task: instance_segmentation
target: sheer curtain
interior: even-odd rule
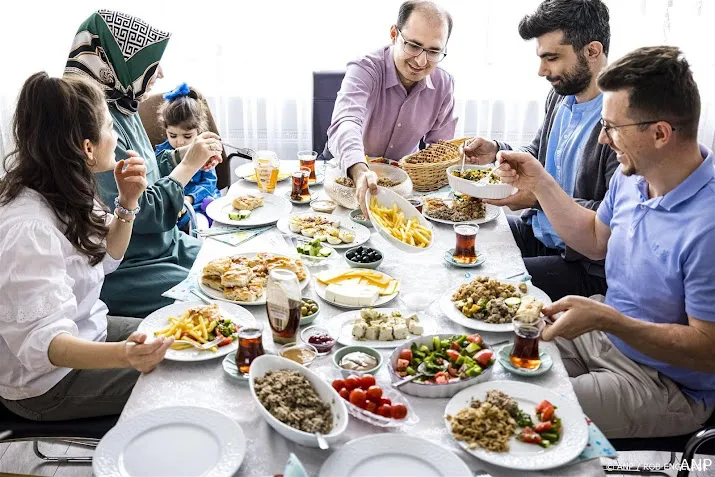
[[[292,1],[274,0],[225,2],[210,0],[202,2],[148,2],[144,0],[104,1],[100,7],[117,9],[137,16],[173,34],[163,60],[165,78],[155,88],[162,92],[185,80],[206,94],[224,140],[237,146],[276,150],[281,158],[294,158],[298,150],[311,148],[312,71],[344,68],[346,62],[388,43],[389,26],[394,22],[401,0],[363,0],[359,3],[333,0]],[[457,135],[482,135],[508,141],[516,145],[529,142],[540,124],[548,83],[537,75],[538,62],[534,42],[523,42],[516,31],[519,18],[533,11],[540,0],[442,0],[442,4],[454,17],[454,31],[448,46],[448,56],[440,66],[455,76],[458,120]],[[611,13],[612,43],[610,61],[641,45],[672,44],[682,47],[694,68],[703,100],[700,141],[711,146],[715,129],[715,55],[710,54],[709,41],[703,41],[715,18],[715,2],[702,0],[607,0]],[[70,3],[49,1],[16,3],[6,7],[0,20],[0,39],[6,58],[0,82],[0,152],[7,153],[10,148],[10,120],[17,94],[25,78],[40,69],[54,75],[61,74],[68,49],[78,25],[99,6],[95,1],[77,0]]]

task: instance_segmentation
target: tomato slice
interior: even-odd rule
[[[537,424],[534,426],[534,430],[538,433],[543,433],[541,432],[547,431],[552,428],[552,422],[550,421],[544,421],[546,422],[541,422]]]
[[[409,349],[405,349],[400,352],[399,357],[401,359],[407,360],[408,361],[412,361],[413,357],[413,352]]]
[[[446,351],[446,353],[451,362],[452,361],[456,361],[461,355],[459,352],[453,349],[450,349]]]
[[[551,404],[548,400],[544,400],[539,403],[535,410],[536,413],[542,413],[544,408],[547,406],[551,405]]]
[[[475,355],[474,359],[482,368],[486,368],[489,366],[490,362],[493,358],[493,350],[483,349]]]
[[[409,365],[410,361],[403,359],[398,359],[396,365],[396,370],[399,371],[405,371]]]
[[[550,421],[554,416],[554,408],[550,403],[543,411],[541,414],[541,421]]]
[[[476,343],[481,346],[483,344],[483,340],[480,334],[475,333],[467,337],[467,341],[471,343]]]

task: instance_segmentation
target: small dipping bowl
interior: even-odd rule
[[[337,204],[330,200],[326,200],[320,199],[322,200],[315,200],[310,202],[310,206],[315,212],[331,214],[337,208]]]
[[[332,336],[327,329],[319,326],[311,326],[303,329],[300,335],[302,341],[315,349],[320,357],[329,354],[336,343],[336,338]]]
[[[379,351],[370,347],[359,345],[355,345],[351,346],[346,346],[337,351],[333,356],[333,363],[336,369],[340,371],[343,377],[347,377],[353,375],[371,374],[373,375],[377,373],[383,364],[383,358]],[[349,354],[356,352],[362,352],[376,358],[377,364],[372,368],[365,370],[350,370],[342,367],[340,364],[344,357]]]
[[[318,350],[313,346],[307,343],[294,343],[296,342],[283,345],[279,350],[279,355],[285,358],[306,366],[309,366],[318,356]]]

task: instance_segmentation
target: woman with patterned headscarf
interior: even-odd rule
[[[112,172],[96,174],[100,194],[105,203],[127,213],[136,212],[132,237],[120,267],[105,279],[101,297],[113,315],[143,317],[155,310],[174,301],[160,295],[186,278],[200,248],[198,240],[179,232],[175,222],[184,204],[184,186],[199,169],[212,167],[220,160],[222,147],[218,136],[209,132],[201,134],[192,145],[156,156],[138,114],[138,104],[151,88],[156,79],[163,77],[159,63],[171,34],[156,29],[136,17],[109,10],[98,10],[83,23],[76,34],[65,70],[65,75],[82,75],[96,81],[104,91],[117,136],[116,157],[127,157],[127,151],[133,150],[146,162],[148,187],[140,198],[138,211],[128,211],[117,201],[118,193]]]

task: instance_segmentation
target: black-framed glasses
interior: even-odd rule
[[[408,55],[412,57],[416,57],[422,54],[425,51],[427,60],[432,63],[437,63],[442,61],[446,56],[446,52],[428,49],[426,49],[415,43],[405,39],[400,30],[396,29],[402,38],[403,47],[403,51]]]
[[[606,133],[610,137],[609,130],[617,130],[621,128],[635,126],[654,124],[663,121],[668,122],[664,120],[655,120],[632,123],[621,125],[608,125],[605,120],[606,119],[600,118],[599,122],[601,126]],[[674,131],[677,129],[671,126],[671,130]]]

